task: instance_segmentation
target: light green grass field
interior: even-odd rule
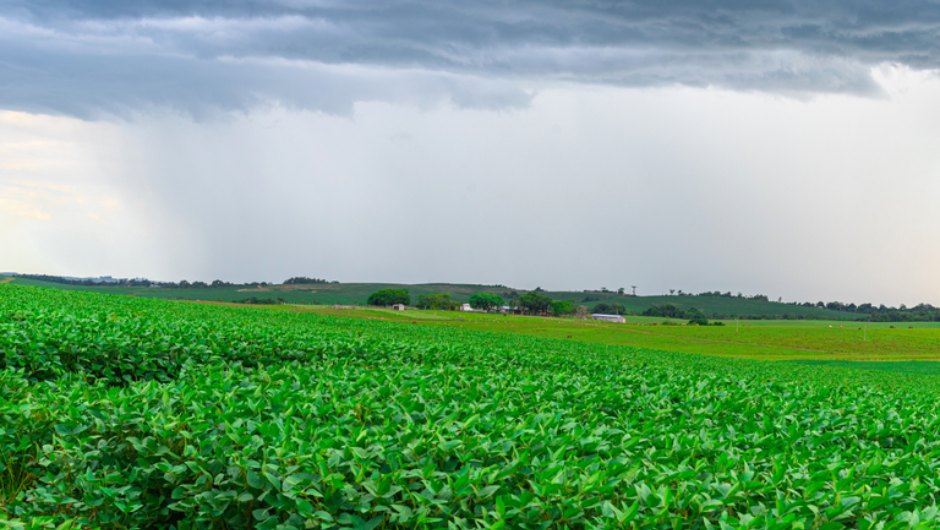
[[[512,333],[526,336],[545,337],[609,345],[623,345],[670,351],[728,357],[774,360],[836,360],[840,361],[901,360],[940,360],[940,323],[875,323],[835,320],[725,320],[725,326],[705,327],[685,326],[683,321],[655,317],[627,316],[627,324],[549,318],[454,312],[409,310],[404,312],[375,308],[335,309],[330,305],[306,305],[315,302],[322,304],[342,304],[365,297],[371,291],[392,284],[331,284],[307,286],[275,286],[267,290],[209,289],[165,289],[64,286],[17,278],[13,283],[145,297],[196,299],[213,302],[229,302],[254,296],[261,298],[281,297],[290,302],[280,310],[303,311],[357,318],[413,322],[417,325],[441,326]],[[429,284],[421,287],[429,292],[460,288],[459,298],[481,288],[473,285]],[[725,303],[759,303],[755,301],[715,297],[700,297],[700,301],[710,300]],[[618,297],[635,301],[654,297]],[[663,297],[673,299],[696,297]]]
[[[792,362],[807,365],[833,367],[848,368],[905,374],[911,374],[935,376],[940,376],[940,362],[932,361],[874,361],[864,362],[842,361],[810,360],[793,361]]]
[[[829,360],[852,361],[887,360],[940,360],[940,327],[935,323],[910,324],[850,323],[835,321],[727,321],[725,326],[686,326],[679,321],[648,317],[628,317],[627,325],[586,320],[453,312],[408,310],[401,312],[382,309],[338,309],[322,306],[296,306],[291,309],[330,315],[396,321],[411,321],[417,325],[442,326],[501,332],[602,344],[631,346],[670,351],[728,357],[775,360]],[[677,325],[662,325],[667,321]]]

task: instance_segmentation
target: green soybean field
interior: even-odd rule
[[[838,364],[805,364],[716,357],[463,328],[350,318],[277,308],[228,307],[3,284],[0,295],[0,528],[206,528],[317,529],[434,528],[936,528],[940,487],[940,379],[933,373],[855,369]]]

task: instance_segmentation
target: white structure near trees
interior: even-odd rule
[[[620,323],[625,323],[625,319],[622,315],[602,314],[592,314],[592,319],[602,321]]]

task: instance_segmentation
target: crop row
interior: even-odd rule
[[[879,382],[855,371],[712,359],[569,342],[377,322],[346,320],[282,311],[225,308],[0,286],[0,337],[5,368],[0,373],[0,510],[14,520],[74,521],[77,526],[120,528],[377,528],[381,527],[522,528],[646,527],[887,528],[933,527],[937,519],[936,491],[940,490],[940,422],[932,379],[910,376]]]

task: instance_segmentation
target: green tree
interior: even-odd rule
[[[420,295],[415,306],[421,309],[448,310],[454,310],[458,308],[458,303],[452,299],[450,294],[446,293],[437,293],[437,294]]]
[[[518,299],[518,304],[524,313],[533,314],[539,314],[546,313],[550,310],[553,300],[549,297],[536,291],[532,291],[521,295]]]
[[[688,324],[693,325],[700,325],[705,326],[710,324],[704,312],[695,308],[691,308],[685,312],[686,317],[689,318]]]
[[[623,315],[626,313],[626,309],[624,305],[619,303],[600,303],[595,305],[593,310],[595,313],[610,314]]]
[[[399,289],[389,288],[377,291],[370,294],[367,300],[368,305],[379,306],[391,306],[397,304],[410,304],[410,293],[405,289]]]
[[[296,277],[292,277],[282,282],[286,285],[297,284],[323,284],[328,283],[326,279],[312,278],[301,276]]]
[[[572,301],[565,300],[556,300],[551,302],[551,311],[553,315],[557,317],[570,315],[575,313],[575,307]]]
[[[673,304],[664,304],[660,305],[654,305],[646,310],[642,314],[645,316],[651,316],[673,318],[687,318],[685,311]]]
[[[500,307],[505,304],[504,299],[499,295],[491,293],[476,293],[469,298],[469,302],[472,307],[476,309],[481,309],[487,311]]]

